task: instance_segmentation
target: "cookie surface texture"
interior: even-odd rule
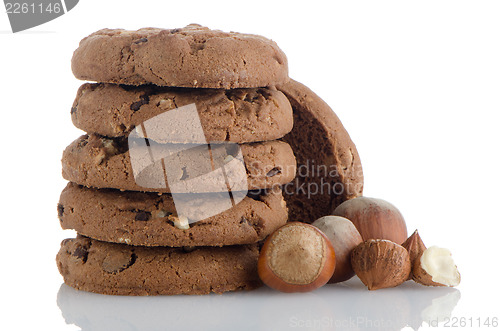
[[[173,247],[194,246],[215,246],[249,244],[259,242],[272,232],[286,223],[288,215],[281,191],[270,191],[254,195],[250,194],[233,207],[202,220],[193,223],[186,229],[177,226],[179,219],[172,196],[168,194],[159,195],[155,193],[135,192],[106,189],[92,189],[69,183],[61,194],[58,206],[59,218],[63,229],[72,229],[85,236],[104,241],[143,246],[169,246]],[[203,213],[209,211],[218,196],[203,200],[204,196],[194,199],[191,203]]]
[[[73,54],[72,63],[72,70],[76,78],[91,81],[132,85],[154,84],[160,86],[167,86],[234,89],[271,86],[285,83],[288,79],[288,66],[286,56],[274,42],[261,36],[214,30],[195,24],[179,29],[169,29],[146,28],[135,31],[130,31],[119,29],[106,29],[100,30],[83,39]]]
[[[110,139],[92,134],[82,136],[76,140],[65,149],[62,159],[63,177],[67,180],[84,186],[100,188],[113,188],[123,190],[171,193],[169,184],[174,183],[180,184],[184,183],[186,190],[173,193],[182,193],[188,191],[194,193],[217,192],[226,191],[227,187],[218,185],[219,177],[205,179],[201,188],[196,180],[191,188],[190,179],[201,173],[208,173],[212,168],[210,157],[206,150],[206,146],[197,146],[187,151],[182,150],[178,153],[171,153],[170,149],[166,153],[162,144],[155,144],[134,148],[134,155],[139,155],[137,159],[146,161],[150,151],[156,154],[167,153],[173,161],[167,164],[182,164],[184,167],[172,167],[172,173],[166,182],[162,168],[162,159],[149,163],[135,177],[127,140],[122,138]],[[235,150],[225,151],[225,144],[211,149],[211,155],[229,153],[225,160],[231,165],[228,169],[233,169],[236,174],[233,178],[234,187],[244,187],[250,190],[269,188],[290,182],[295,176],[295,158],[292,150],[288,144],[282,141],[270,141],[266,142],[243,144],[239,145],[240,151]],[[169,148],[182,148],[182,145],[172,144]],[[236,165],[245,161],[241,169]],[[241,180],[241,185],[235,182]]]
[[[293,126],[293,113],[289,102],[282,92],[268,88],[227,90],[205,89],[199,89],[161,88],[150,85],[137,87],[111,84],[88,84],[81,85],[71,111],[72,122],[76,127],[88,133],[94,133],[109,137],[119,137],[128,135],[135,128],[145,121],[176,108],[188,105],[195,104],[205,136],[205,141],[214,142],[222,142],[226,141],[240,143],[266,141],[278,139],[290,132]],[[169,141],[173,143],[182,143],[182,141]]]
[[[63,277],[66,284],[76,289],[103,294],[118,295],[158,295],[222,293],[227,291],[246,290],[253,289],[261,285],[257,272],[257,261],[259,253],[258,245],[250,245],[196,248],[192,249],[159,247],[154,248],[108,243],[90,239],[79,235],[76,239],[66,239],[62,241],[60,250],[56,258],[59,271]]]

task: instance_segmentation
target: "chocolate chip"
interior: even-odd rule
[[[118,252],[111,252],[107,255],[103,261],[102,265],[102,269],[107,272],[112,274],[116,274],[128,268],[134,264],[137,258],[137,257],[133,252],[127,251],[120,251]]]
[[[265,176],[270,177],[274,177],[276,175],[281,173],[281,169],[276,167],[272,169],[267,173],[267,175]]]
[[[79,149],[83,149],[86,145],[87,147],[89,136],[86,136],[85,138],[78,141],[78,142],[77,148]]]
[[[62,220],[62,217],[64,213],[64,206],[62,204],[58,203],[57,207],[58,215],[59,219]]]
[[[131,104],[130,109],[134,111],[138,111],[143,105],[148,104],[149,104],[149,96],[147,95],[142,95],[140,98],[142,99],[138,101]]]
[[[72,115],[77,112],[77,107],[72,107],[71,110],[71,115]]]
[[[180,179],[181,180],[186,180],[190,177],[189,176],[186,169],[188,167],[182,167],[182,175]]]
[[[67,238],[65,240],[64,238],[61,242],[61,246],[65,246],[67,243],[72,241],[74,239]]]
[[[261,190],[252,190],[247,192],[247,196],[252,199],[258,201],[262,201],[261,196],[263,193],[263,191]]]
[[[80,259],[85,263],[87,260],[88,256],[88,252],[86,248],[82,246],[78,246],[74,251],[72,254],[74,256]]]
[[[148,221],[150,219],[151,213],[144,211],[139,211],[136,213],[135,220],[138,221]]]
[[[239,223],[242,224],[244,223],[248,223],[248,219],[247,221],[246,217],[242,216]]]
[[[141,43],[146,42],[149,40],[146,38],[143,38],[139,39],[135,41],[134,40],[134,44],[138,44]]]
[[[181,31],[181,29],[179,28],[174,29],[170,30],[170,33],[177,33]]]
[[[198,42],[195,41],[195,42],[190,45],[191,49],[191,54],[193,54],[204,49],[206,45],[204,41]]]
[[[240,146],[236,144],[232,143],[228,143],[230,144],[224,144],[225,149],[227,154],[232,156],[235,158],[237,157],[240,151]]]

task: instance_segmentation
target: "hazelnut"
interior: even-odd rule
[[[370,239],[357,246],[353,251],[351,257],[352,266],[356,274],[365,285],[371,290],[398,286],[407,280],[411,269],[409,254],[405,248],[389,240],[377,239]]]
[[[352,222],[344,217],[336,216],[326,216],[320,218],[311,224],[324,233],[329,239],[335,251],[336,265],[333,276],[328,283],[335,283],[345,281],[353,277],[355,273],[354,272],[351,265],[351,254],[353,249],[364,241],[358,231]]]
[[[410,257],[410,262],[412,267],[415,265],[416,261],[421,255],[426,248],[426,247],[421,238],[418,232],[418,230],[414,230],[416,231],[400,246],[402,246],[407,249],[408,252]],[[410,272],[409,279],[413,279],[413,274],[414,273]]]
[[[365,197],[358,197],[344,202],[335,209],[333,215],[345,217],[350,220],[356,227],[364,240],[373,239],[386,239],[399,244],[403,243],[407,237],[407,230],[405,221],[401,213],[396,207],[385,200]]]
[[[312,225],[298,222],[291,222],[281,227],[269,236],[262,247],[258,262],[258,275],[267,286],[283,292],[304,292],[311,291],[322,286],[328,282],[334,273],[335,265],[335,255],[333,247],[328,238],[322,232]]]
[[[412,269],[413,275],[413,279],[418,283],[429,286],[456,286],[460,284],[461,276],[451,256],[451,252],[447,249],[433,246],[422,252],[415,262]]]

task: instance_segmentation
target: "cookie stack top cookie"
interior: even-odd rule
[[[199,88],[221,88],[226,89],[264,87],[286,83],[288,79],[288,66],[286,56],[274,42],[261,36],[208,29],[197,24],[192,24],[180,29],[168,29],[146,28],[135,31],[128,31],[120,29],[104,29],[96,32],[81,41],[79,47],[74,53],[72,61],[72,69],[75,76],[80,79],[101,82],[132,85],[154,84],[158,86],[169,86]]]

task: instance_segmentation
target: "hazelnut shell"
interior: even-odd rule
[[[365,285],[371,290],[398,286],[407,280],[411,269],[409,254],[405,248],[395,243],[388,240],[376,239],[370,239],[357,246],[353,251],[351,257],[352,266],[356,274]]]
[[[356,227],[364,240],[373,239],[386,239],[399,244],[403,243],[407,237],[407,230],[405,221],[399,210],[393,205],[385,200],[365,197],[357,197],[357,198],[345,201],[336,208],[332,214],[344,217],[350,220]]]
[[[334,274],[328,283],[336,283],[348,280],[354,276],[355,274],[351,264],[351,254],[353,249],[358,245],[363,242],[362,238],[358,231],[352,222],[344,217],[336,216],[326,216],[320,218],[311,224],[315,226],[325,234],[329,239],[335,251],[336,263]]]
[[[407,249],[408,252],[410,257],[410,262],[413,270],[413,265],[414,267],[418,259],[426,249],[426,247],[421,238],[418,232],[418,230],[414,230],[416,231],[400,246],[402,246]],[[410,272],[409,278],[407,279],[412,279],[413,277],[413,272]]]

